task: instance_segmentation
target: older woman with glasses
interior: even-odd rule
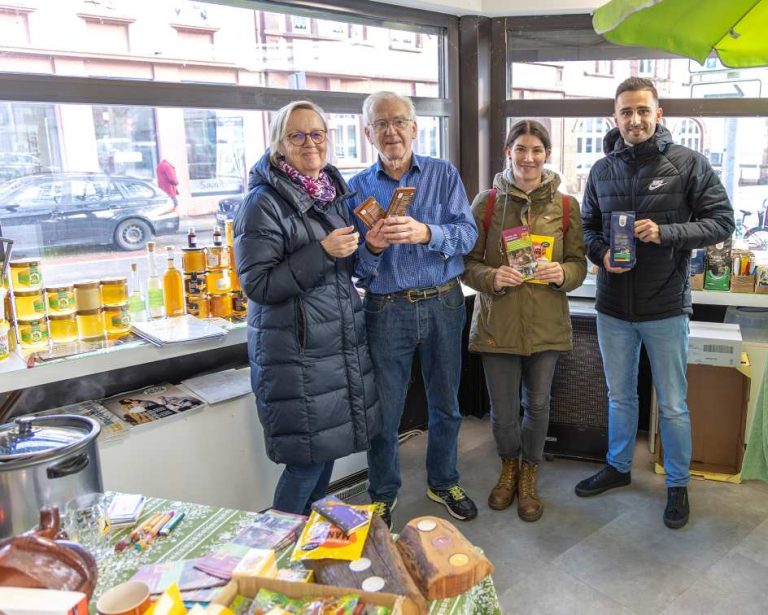
[[[369,440],[379,429],[380,417],[360,298],[351,281],[359,238],[350,221],[345,202],[351,194],[339,171],[327,162],[327,126],[322,109],[307,100],[288,104],[275,114],[270,127],[270,147],[250,172],[249,191],[235,217],[235,253],[241,286],[248,297],[248,346],[252,383],[269,459],[286,465],[274,494],[274,507],[285,512],[308,514],[311,502],[325,495],[335,459],[369,448]]]
[[[465,260],[464,282],[479,291],[475,302],[470,338],[470,350],[481,354],[491,405],[492,428],[501,462],[500,478],[488,497],[489,508],[500,510],[509,507],[518,495],[518,516],[525,521],[537,521],[543,514],[543,504],[537,492],[537,470],[542,457],[549,420],[550,390],[559,353],[572,349],[571,330],[566,293],[580,286],[586,276],[586,263],[579,206],[576,200],[558,191],[561,181],[559,175],[543,167],[551,154],[551,139],[545,127],[534,120],[521,120],[510,129],[505,144],[506,168],[495,176],[492,190],[481,192],[474,200],[472,210],[479,229],[478,241]],[[522,258],[518,250],[507,250],[502,238],[503,231],[524,226],[541,238],[526,250],[528,258]],[[520,418],[521,405],[523,410],[522,426]],[[544,258],[550,248],[552,256]],[[528,280],[532,268],[535,274]]]

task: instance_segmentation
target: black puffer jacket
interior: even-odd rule
[[[690,250],[719,243],[731,236],[735,227],[732,207],[724,188],[705,157],[687,148],[673,143],[669,131],[658,124],[654,136],[642,143],[628,148],[616,127],[604,137],[605,158],[600,159],[591,169],[583,199],[582,211],[585,245],[589,259],[599,266],[596,307],[599,312],[629,321],[656,320],[692,312],[689,278]],[[637,241],[637,264],[630,271],[619,274],[608,273],[603,266],[603,257],[610,244],[610,223],[612,211],[635,211],[637,219],[651,219],[659,225],[660,244]]]
[[[319,242],[334,228],[350,225],[345,201],[349,189],[337,169],[329,165],[325,169],[335,183],[338,197],[325,213],[283,173],[269,163],[268,152],[250,171],[249,191],[235,217],[235,258],[242,288],[248,297],[248,344],[252,382],[269,458],[277,463],[304,464],[320,463],[367,449],[380,424],[379,408],[367,344],[362,303],[352,283],[353,257],[337,260],[327,255]]]

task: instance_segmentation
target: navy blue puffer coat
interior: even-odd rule
[[[723,186],[704,155],[674,143],[668,130],[659,124],[654,135],[644,142],[630,147],[625,144],[617,128],[611,129],[604,139],[605,157],[596,162],[590,172],[582,203],[582,211],[585,245],[589,259],[599,266],[596,305],[599,312],[628,321],[658,320],[692,312],[689,278],[690,249],[713,245],[731,236],[735,228],[733,209]],[[660,244],[637,241],[637,264],[628,272],[617,274],[607,272],[603,266],[603,256],[609,248],[611,214],[615,211],[634,211],[637,220],[650,219],[659,225]]]
[[[336,168],[329,165],[325,169],[336,185],[337,197],[325,213],[281,171],[269,163],[268,151],[250,171],[249,190],[235,217],[235,258],[242,288],[248,297],[248,346],[252,382],[269,458],[279,464],[317,464],[365,450],[380,427],[379,407],[367,343],[362,303],[351,281],[355,255],[341,260],[328,256],[319,242],[334,228],[349,225],[347,207],[348,187]]]

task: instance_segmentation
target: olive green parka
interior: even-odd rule
[[[497,192],[487,234],[483,226],[490,191],[480,192],[473,201],[472,210],[480,234],[473,249],[465,258],[465,271],[462,277],[464,283],[477,291],[469,339],[469,349],[474,352],[505,353],[525,356],[548,350],[567,351],[572,348],[571,324],[566,293],[580,286],[586,275],[586,262],[579,205],[574,197],[569,197],[569,223],[567,233],[563,238],[563,215],[562,196],[557,190],[560,184],[559,175],[545,169],[541,184],[528,194],[506,180],[503,173],[498,173],[493,181]],[[562,263],[564,274],[563,286],[528,283],[494,292],[493,283],[496,269],[507,262],[501,244],[501,230],[528,224],[528,209],[530,213],[531,234],[554,236],[552,260]]]

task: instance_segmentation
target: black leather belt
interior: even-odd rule
[[[458,279],[454,278],[448,282],[439,286],[416,289],[410,289],[389,294],[384,296],[389,297],[404,298],[413,303],[423,300],[433,299],[445,294],[458,285]]]

